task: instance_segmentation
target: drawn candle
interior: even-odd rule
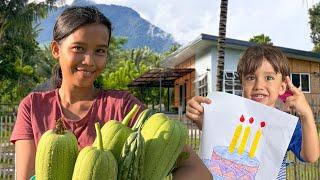
[[[265,127],[266,124],[263,120],[260,124],[261,128],[256,132],[254,139],[249,152],[249,157],[252,158],[256,155],[255,154],[260,138],[262,134],[262,128]]]
[[[250,134],[251,129],[250,126],[247,126],[245,129],[240,145],[238,149],[238,152],[240,155],[243,154],[244,151],[248,140],[248,138]],[[249,121],[251,125],[254,121],[255,120],[251,117],[249,120]]]
[[[228,151],[229,149],[229,153],[233,153],[236,146],[238,140],[241,134],[242,130],[242,124],[245,120],[245,119],[243,115],[240,117],[240,121],[241,123],[237,126],[233,135],[233,137],[230,143],[229,147]]]

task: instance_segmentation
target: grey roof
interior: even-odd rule
[[[301,56],[303,56],[311,58],[320,62],[320,53],[317,53],[309,51],[300,50],[289,48],[277,46],[274,46],[280,48],[282,52],[283,52],[286,54],[293,54]],[[251,46],[256,45],[256,43],[240,40],[228,38],[226,38],[226,41],[225,41],[227,45],[234,45],[246,47],[246,48]],[[201,34],[201,39],[204,40],[216,41],[217,42],[218,37],[216,36],[205,34]]]
[[[196,39],[187,44],[188,45],[183,46],[176,51],[174,52],[160,63],[164,66],[172,67],[170,66],[180,63],[187,58],[191,57],[193,55],[197,52],[201,51],[211,46],[217,45],[218,37],[216,36],[205,34],[200,34]],[[306,51],[288,48],[278,46],[274,46],[279,48],[284,52],[287,57],[310,61],[320,62],[320,53],[310,52],[312,51]],[[237,49],[244,50],[251,46],[257,45],[255,43],[246,41],[229,38],[226,38],[226,48]]]

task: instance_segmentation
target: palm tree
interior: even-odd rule
[[[221,0],[220,9],[220,15],[219,28],[219,32],[217,48],[218,52],[217,57],[218,57],[217,70],[217,79],[216,90],[218,91],[222,91],[223,89],[223,85],[224,67],[225,49],[226,28],[227,18],[227,12],[228,4],[228,0]]]
[[[250,38],[249,42],[253,42],[259,44],[264,44],[273,45],[272,41],[270,37],[264,34],[259,34],[261,35],[257,35],[251,38]]]

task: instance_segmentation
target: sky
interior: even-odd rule
[[[312,50],[313,46],[310,36],[310,32],[308,10],[313,5],[320,2],[320,0],[229,0],[228,7],[227,32],[227,37],[242,40],[248,40],[255,35],[264,34],[270,37],[274,45],[279,46],[307,51]],[[138,12],[140,16],[169,33],[173,35],[174,39],[181,44],[184,45],[194,40],[202,33],[213,35],[218,35],[219,16],[220,10],[220,0],[92,0],[97,3],[112,4],[120,5],[130,7]],[[68,5],[74,0],[65,0]]]

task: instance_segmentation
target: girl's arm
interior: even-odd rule
[[[16,174],[16,179],[19,180],[24,180],[28,179],[35,174],[35,161],[36,149],[35,145],[34,140],[17,140],[15,143],[15,148],[16,158],[15,162]]]
[[[206,180],[210,180],[212,179],[212,175],[211,174],[207,168],[202,162],[200,158],[198,156],[191,148],[192,147],[185,145],[184,150],[182,151],[187,152],[190,154],[189,158],[186,159],[179,162],[178,163],[178,167],[173,173],[173,179],[178,180],[193,180],[197,179]]]

